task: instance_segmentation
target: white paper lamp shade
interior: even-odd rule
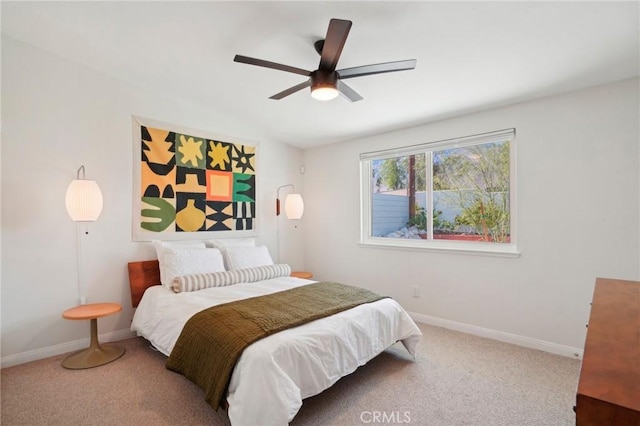
[[[68,213],[73,221],[79,222],[90,221],[96,221],[101,213],[103,205],[103,199],[101,191],[96,181],[95,180],[73,180],[70,184],[66,193],[65,202]]]
[[[284,205],[285,214],[288,219],[299,219],[302,217],[304,210],[304,203],[302,198],[300,194],[291,193],[293,194],[288,194],[285,200],[285,207]]]

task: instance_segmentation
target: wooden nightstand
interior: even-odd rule
[[[122,309],[121,305],[117,303],[95,303],[76,306],[65,311],[61,314],[65,319],[76,320],[83,320],[90,319],[91,339],[90,345],[88,348],[70,355],[63,360],[62,366],[69,369],[83,369],[95,367],[111,362],[121,357],[125,352],[124,348],[110,345],[108,346],[101,346],[98,341],[97,324],[97,318],[119,313]]]
[[[313,273],[305,271],[292,271],[290,276],[299,278],[308,279],[312,279],[313,277]]]

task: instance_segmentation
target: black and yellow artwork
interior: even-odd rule
[[[140,128],[140,228],[153,233],[224,231],[245,231],[254,229],[256,216],[256,147],[216,140],[138,124]]]

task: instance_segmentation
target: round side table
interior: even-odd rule
[[[313,273],[306,271],[292,271],[290,275],[290,276],[299,278],[308,279],[312,279],[313,277]]]
[[[62,366],[68,369],[83,369],[95,367],[109,363],[121,357],[125,352],[124,348],[111,345],[105,346],[100,345],[98,341],[97,322],[97,318],[119,313],[122,309],[121,305],[117,303],[95,303],[76,306],[65,311],[61,314],[65,319],[74,320],[91,320],[90,324],[91,336],[90,346],[82,351],[67,356],[62,362]]]

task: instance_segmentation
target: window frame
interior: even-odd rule
[[[517,244],[516,144],[516,128],[511,128],[492,132],[395,148],[391,149],[360,153],[360,195],[361,225],[359,246],[372,247],[433,251],[515,257],[520,255]],[[372,188],[371,183],[372,161],[379,160],[420,153],[425,153],[430,160],[426,162],[427,172],[432,180],[433,174],[432,152],[444,149],[470,146],[501,141],[509,140],[509,186],[510,242],[506,243],[460,241],[440,239],[414,239],[375,237],[371,235],[372,225]],[[427,214],[428,230],[431,237],[433,232],[433,213]],[[432,213],[433,193],[432,187],[427,192],[427,203]]]

